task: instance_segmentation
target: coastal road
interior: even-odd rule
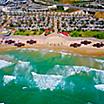
[[[84,10],[86,11],[97,12],[104,12],[104,9],[100,9],[90,8],[80,7],[69,4],[55,4],[58,6],[62,6],[71,8]]]
[[[54,17],[54,30],[56,34],[58,32],[57,23],[57,19],[58,18]]]

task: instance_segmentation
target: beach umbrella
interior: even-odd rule
[[[8,43],[8,40],[6,40],[5,43]]]
[[[95,43],[97,44],[93,44],[93,47],[101,48],[102,46],[102,44],[100,43]]]
[[[33,44],[37,42],[34,40],[30,40],[26,42],[29,44]]]
[[[14,46],[21,47],[21,46],[25,46],[25,44],[20,42],[21,43],[15,43]]]
[[[86,45],[91,44],[91,41],[83,40],[85,41],[81,41],[81,45],[82,44]]]
[[[15,41],[13,40],[6,40],[5,43],[10,44],[15,43]]]
[[[81,46],[81,44],[75,43],[71,44],[70,43],[70,47],[72,47],[76,48]]]
[[[101,46],[104,47],[104,43],[101,42]]]

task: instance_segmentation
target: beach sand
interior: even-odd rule
[[[46,49],[52,50],[65,52],[68,53],[73,53],[82,55],[91,56],[104,56],[104,47],[98,48],[91,46],[94,44],[99,42],[103,42],[104,44],[104,40],[102,40],[91,38],[77,38],[58,36],[10,36],[12,37],[8,37],[7,39],[4,39],[2,44],[0,44],[0,51],[4,51],[13,50],[17,49],[19,47],[17,47],[12,44],[11,45],[5,44],[5,40],[11,40],[9,39],[15,40],[15,44],[16,43],[20,42],[25,43],[25,46],[21,47],[22,48],[31,48]],[[75,43],[79,43],[84,40],[90,40],[92,43],[88,45],[81,45],[81,47],[76,48],[70,47],[70,44]],[[37,42],[36,44],[32,44],[32,45],[26,43],[27,40],[32,40],[30,39],[38,41]],[[1,38],[0,40],[2,40]]]

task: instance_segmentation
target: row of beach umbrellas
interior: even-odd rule
[[[25,43],[20,42],[16,43],[15,40],[5,40],[5,43],[8,44],[14,44],[14,46],[20,47],[25,46]],[[38,41],[34,40],[31,40],[33,39],[27,41],[25,42],[31,45],[36,43]]]
[[[92,42],[87,40],[83,40],[85,41],[81,41],[80,43],[74,43],[70,44],[70,47],[76,48],[81,46],[82,44],[85,45],[91,44]],[[20,47],[25,46],[25,43],[20,42],[16,43],[15,40],[5,40],[5,43],[8,44],[14,44],[14,46]],[[100,42],[98,43],[96,43],[91,46],[99,48],[104,47],[104,43]],[[26,41],[26,43],[32,45],[37,43],[37,41],[35,40],[31,40],[33,39]]]
[[[95,47],[99,48],[104,47],[104,43],[100,42],[102,43],[99,43],[93,44],[93,47]]]
[[[85,45],[91,44],[93,42],[86,40],[82,41],[81,41],[80,45],[79,43],[76,43],[70,44],[70,47],[76,48],[81,46],[82,44]],[[99,48],[104,47],[104,43],[100,42],[98,43],[96,43],[91,46]]]

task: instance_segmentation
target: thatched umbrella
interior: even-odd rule
[[[34,40],[30,40],[26,42],[29,44],[34,44],[38,41]]]
[[[5,43],[10,44],[15,43],[15,41],[13,40],[6,40]]]
[[[104,47],[104,43],[101,42],[101,46]]]
[[[82,44],[86,45],[91,44],[91,41],[83,40],[85,41],[81,41],[81,45]]]
[[[101,43],[97,43],[92,45],[94,46],[92,47],[96,47],[99,48],[103,47]]]
[[[19,43],[15,43],[14,46],[20,47],[25,46],[25,44],[20,42]]]
[[[72,47],[76,48],[81,46],[81,44],[75,43],[71,44],[70,43],[70,47]]]

